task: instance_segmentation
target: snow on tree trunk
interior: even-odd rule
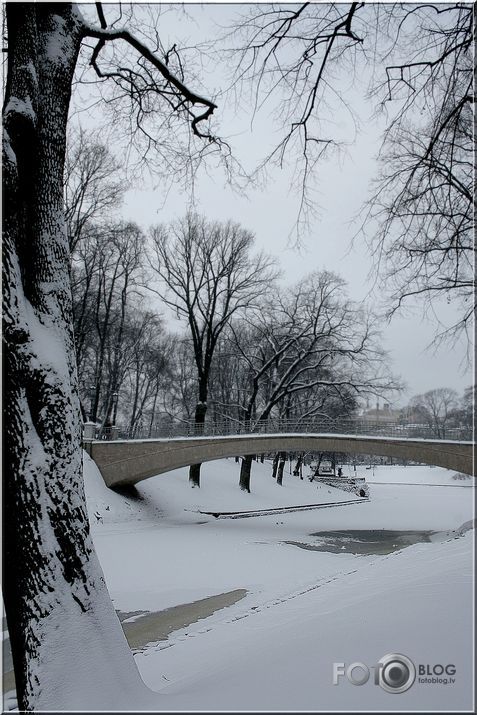
[[[5,457],[4,478],[4,597],[20,710],[103,708],[129,708],[157,699],[142,684],[107,591],[90,535],[82,478],[81,449],[81,426],[74,352],[69,274],[69,251],[63,210],[63,175],[66,129],[72,77],[81,40],[82,20],[71,4],[11,3],[7,5],[8,41],[8,70],[4,111],[3,159],[4,163],[4,355],[5,367],[4,402]]]

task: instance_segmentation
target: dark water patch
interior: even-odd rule
[[[409,531],[380,529],[382,530],[351,530],[314,532],[309,535],[315,538],[314,542],[308,543],[293,541],[283,542],[306,550],[333,553],[347,553],[357,555],[385,555],[402,549],[417,543],[429,543],[435,531]]]
[[[210,616],[217,611],[234,604],[247,595],[247,589],[237,589],[232,591],[198,600],[193,602],[168,608],[162,611],[152,612],[139,611],[133,612],[117,612],[130,647],[134,651],[143,649],[147,644],[165,641],[172,632],[179,630]],[[133,621],[127,620],[134,617]]]
[[[246,596],[247,589],[238,589],[209,597],[156,612],[142,610],[130,611],[116,611],[129,644],[133,651],[142,650],[147,644],[166,640],[171,633],[188,626],[211,615],[217,611],[234,604]],[[3,694],[16,690],[9,637],[3,640]]]

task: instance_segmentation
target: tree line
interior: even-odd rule
[[[468,386],[460,397],[455,389],[446,387],[436,388],[415,396],[411,399],[405,412],[412,421],[424,423],[429,429],[432,436],[439,439],[444,439],[449,436],[451,429],[463,429],[467,434],[467,440],[471,437],[473,426],[475,398],[475,386]]]
[[[107,435],[112,425],[119,425],[127,437],[150,437],[168,425],[193,422],[195,434],[201,434],[207,421],[243,425],[251,432],[271,419],[292,420],[297,426],[311,420],[355,417],[361,397],[383,395],[402,387],[389,370],[385,353],[380,346],[378,321],[371,311],[347,298],[345,282],[334,272],[315,270],[293,285],[283,286],[274,258],[254,250],[254,235],[237,223],[211,221],[192,212],[169,224],[154,226],[147,232],[134,223],[113,219],[123,197],[117,163],[108,148],[91,135],[80,132],[71,137],[66,165],[65,204],[71,252],[71,277],[76,355],[83,420],[98,423],[98,437]],[[469,394],[459,406],[457,392],[441,387],[412,399],[407,410],[416,420],[429,426],[434,436],[444,439],[447,427],[469,424]],[[242,458],[239,484],[249,492],[252,456]],[[200,486],[200,465],[190,466],[191,485]],[[180,329],[173,331],[167,322],[170,317],[178,318]]]
[[[376,315],[348,297],[344,281],[336,273],[316,269],[293,285],[284,286],[274,258],[256,250],[254,234],[234,221],[218,222],[191,212],[168,224],[154,226],[147,232],[133,223],[113,218],[121,200],[120,182],[114,180],[114,157],[98,140],[81,132],[70,142],[65,181],[65,200],[71,251],[71,277],[76,355],[82,418],[98,423],[100,437],[114,424],[121,424],[129,436],[151,436],[160,424],[192,421],[198,434],[203,431],[206,419],[244,424],[251,430],[273,417],[296,421],[354,415],[360,395],[379,395],[400,387],[389,371],[385,353],[380,346]],[[242,460],[240,486],[250,491],[251,456]],[[190,484],[200,485],[200,465],[191,465]],[[167,322],[167,317],[179,319],[179,330],[172,331]]]

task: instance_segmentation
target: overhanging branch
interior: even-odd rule
[[[152,90],[162,96],[172,92],[180,103],[173,108],[177,111],[184,108],[191,118],[191,126],[193,134],[198,137],[212,142],[219,143],[218,139],[210,133],[201,131],[199,125],[209,119],[217,107],[215,103],[193,91],[176,76],[162,60],[134,35],[125,28],[118,29],[108,28],[101,2],[96,5],[101,28],[85,24],[83,32],[84,36],[98,39],[89,62],[99,78],[114,77],[129,84],[131,91],[138,95]],[[166,83],[165,87],[161,87],[157,84],[144,87],[139,86],[133,71],[121,67],[112,72],[107,72],[101,69],[98,62],[100,54],[107,43],[120,39],[135,49],[139,55],[152,65]],[[196,115],[187,105],[194,107],[199,106],[205,109]]]

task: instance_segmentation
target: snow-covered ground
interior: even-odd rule
[[[371,501],[318,510],[234,520],[205,517],[200,511],[232,511],[355,499],[353,495],[289,475],[288,464],[281,489],[272,479],[270,463],[253,465],[251,495],[238,490],[238,465],[231,459],[203,464],[200,490],[189,487],[185,468],[139,483],[136,498],[121,496],[107,489],[91,460],[85,455],[85,479],[94,540],[116,610],[141,618],[134,612],[156,612],[232,591],[231,604],[212,613],[190,623],[194,607],[190,605],[185,626],[164,636],[144,637],[134,656],[147,686],[161,693],[164,710],[294,710],[472,710],[473,558],[473,530],[460,534],[456,529],[473,518],[474,480],[453,480],[453,473],[436,467],[378,467],[373,470],[357,469],[371,483]],[[455,665],[455,683],[415,683],[405,694],[389,694],[371,680],[359,687],[342,678],[337,686],[332,683],[333,663],[361,662],[371,668],[387,653],[404,653],[418,666]],[[430,541],[385,554],[354,555],[344,543],[342,554],[314,550],[317,531],[362,530],[431,531]],[[182,614],[180,608],[166,614]]]

